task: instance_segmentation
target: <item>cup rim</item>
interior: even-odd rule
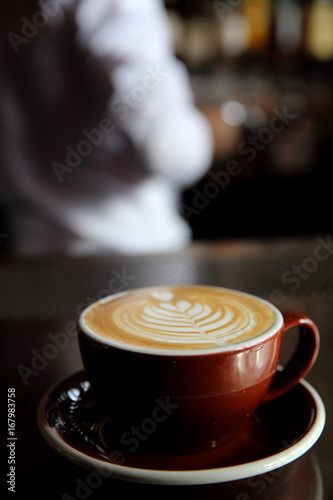
[[[139,288],[151,288],[184,287],[207,288],[236,293],[259,301],[271,308],[275,316],[275,321],[271,327],[266,331],[256,336],[249,340],[242,341],[234,344],[222,345],[216,347],[199,349],[165,349],[147,348],[122,344],[113,340],[106,338],[90,329],[86,324],[84,318],[90,309],[98,304],[102,304],[127,295],[127,294],[138,289],[132,289],[109,295],[92,303],[88,306],[80,313],[78,322],[81,331],[93,340],[107,346],[127,351],[144,354],[166,356],[194,356],[214,354],[239,350],[253,347],[259,344],[262,344],[276,333],[282,329],[283,325],[283,316],[279,309],[272,303],[256,295],[242,291],[225,287],[206,285],[154,285],[156,286],[142,287]]]

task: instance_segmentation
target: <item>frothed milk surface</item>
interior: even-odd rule
[[[266,332],[275,322],[275,312],[268,305],[251,296],[218,288],[201,286],[175,287],[152,287],[134,290],[102,303],[97,303],[85,314],[84,319],[86,326],[99,336],[122,345],[164,350],[207,349],[227,345],[234,344],[251,339]]]

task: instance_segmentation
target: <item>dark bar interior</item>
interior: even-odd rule
[[[333,122],[333,0],[15,0],[2,3],[0,19],[0,278],[1,422],[2,498],[56,500],[125,498],[142,494],[146,499],[305,500],[332,500],[333,263],[332,202]],[[249,293],[271,319],[260,333],[253,333],[260,316],[253,304],[226,336],[231,316],[225,290],[244,298]],[[105,304],[116,304],[103,338],[98,320]],[[142,289],[148,291],[132,309],[131,292]],[[91,331],[84,321],[85,310],[92,314]],[[90,306],[98,300],[101,307],[95,318]],[[204,286],[210,289],[201,301],[196,298]],[[181,405],[179,421],[169,417]],[[210,297],[223,292],[218,305]],[[178,299],[178,286],[185,294]]]

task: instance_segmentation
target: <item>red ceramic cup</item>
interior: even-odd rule
[[[81,313],[79,323],[80,327],[79,342],[83,362],[97,397],[111,418],[106,435],[112,447],[122,453],[197,453],[209,451],[232,442],[246,427],[259,405],[282,395],[296,386],[312,367],[319,349],[319,332],[312,320],[299,313],[291,311],[281,312],[273,305],[255,296],[274,311],[275,322],[268,331],[248,341],[207,350],[170,351],[123,346],[106,339],[89,330],[84,321],[84,316],[91,306]],[[292,327],[299,327],[298,344],[290,360],[281,372],[277,370],[283,336]],[[112,300],[118,295],[114,295],[106,300]]]

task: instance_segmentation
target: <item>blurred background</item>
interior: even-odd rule
[[[331,231],[332,206],[333,90],[333,0],[243,0],[239,1],[169,0],[167,6],[173,29],[178,57],[183,60],[189,69],[197,103],[209,116],[216,138],[228,134],[230,148],[220,151],[217,145],[212,170],[218,173],[224,170],[232,159],[240,166],[227,187],[221,184],[219,192],[207,184],[213,179],[209,174],[197,186],[198,191],[190,190],[184,193],[185,212],[196,238],[211,238],[307,234]],[[189,210],[200,205],[207,205],[204,210]]]
[[[164,0],[172,30],[176,55],[187,67],[196,104],[207,116],[212,126],[215,142],[213,162],[209,171],[196,185],[184,190],[179,210],[190,226],[195,240],[254,237],[324,233],[331,232],[332,202],[331,175],[333,150],[333,0]],[[7,248],[10,230],[5,210],[0,207],[0,253]],[[8,32],[8,26],[2,26],[2,39]]]

